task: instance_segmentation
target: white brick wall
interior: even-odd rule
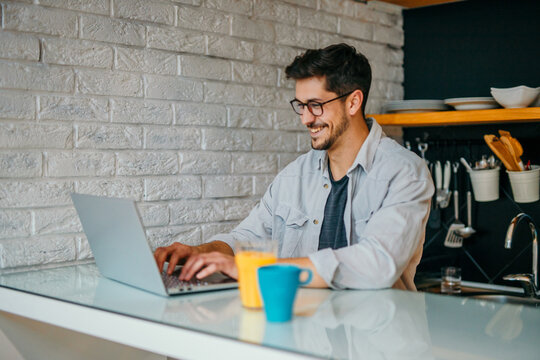
[[[92,256],[69,196],[73,192],[136,199],[152,247],[179,240],[196,245],[214,234],[230,230],[247,215],[279,171],[309,148],[309,139],[298,118],[289,108],[288,102],[294,95],[294,82],[286,79],[283,68],[308,47],[321,47],[338,42],[347,42],[366,54],[373,66],[374,81],[368,105],[368,112],[377,112],[384,100],[403,97],[403,35],[401,13],[399,7],[375,2],[365,4],[346,0],[0,0],[0,269],[34,266],[47,263],[80,261]]]

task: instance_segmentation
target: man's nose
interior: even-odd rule
[[[314,122],[316,117],[307,109],[304,109],[304,111],[301,117],[302,124],[306,126]]]

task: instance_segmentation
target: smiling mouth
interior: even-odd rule
[[[316,135],[320,133],[325,127],[326,126],[320,126],[316,127],[310,127],[309,130],[311,135]]]

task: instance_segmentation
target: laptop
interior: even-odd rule
[[[160,273],[149,245],[134,201],[129,199],[122,199],[72,193],[71,196],[99,270],[104,277],[124,283],[150,292],[164,296],[186,294],[207,291],[238,288],[237,282],[221,273],[215,273],[201,280],[179,281],[178,276],[181,269],[176,269],[172,275],[168,275],[164,272]]]

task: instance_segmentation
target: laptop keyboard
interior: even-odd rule
[[[208,285],[208,282],[195,279],[188,281],[182,281],[178,279],[178,274],[169,275],[164,272],[163,271],[161,275],[164,284],[167,290],[170,291],[188,292],[200,289],[202,287]]]

